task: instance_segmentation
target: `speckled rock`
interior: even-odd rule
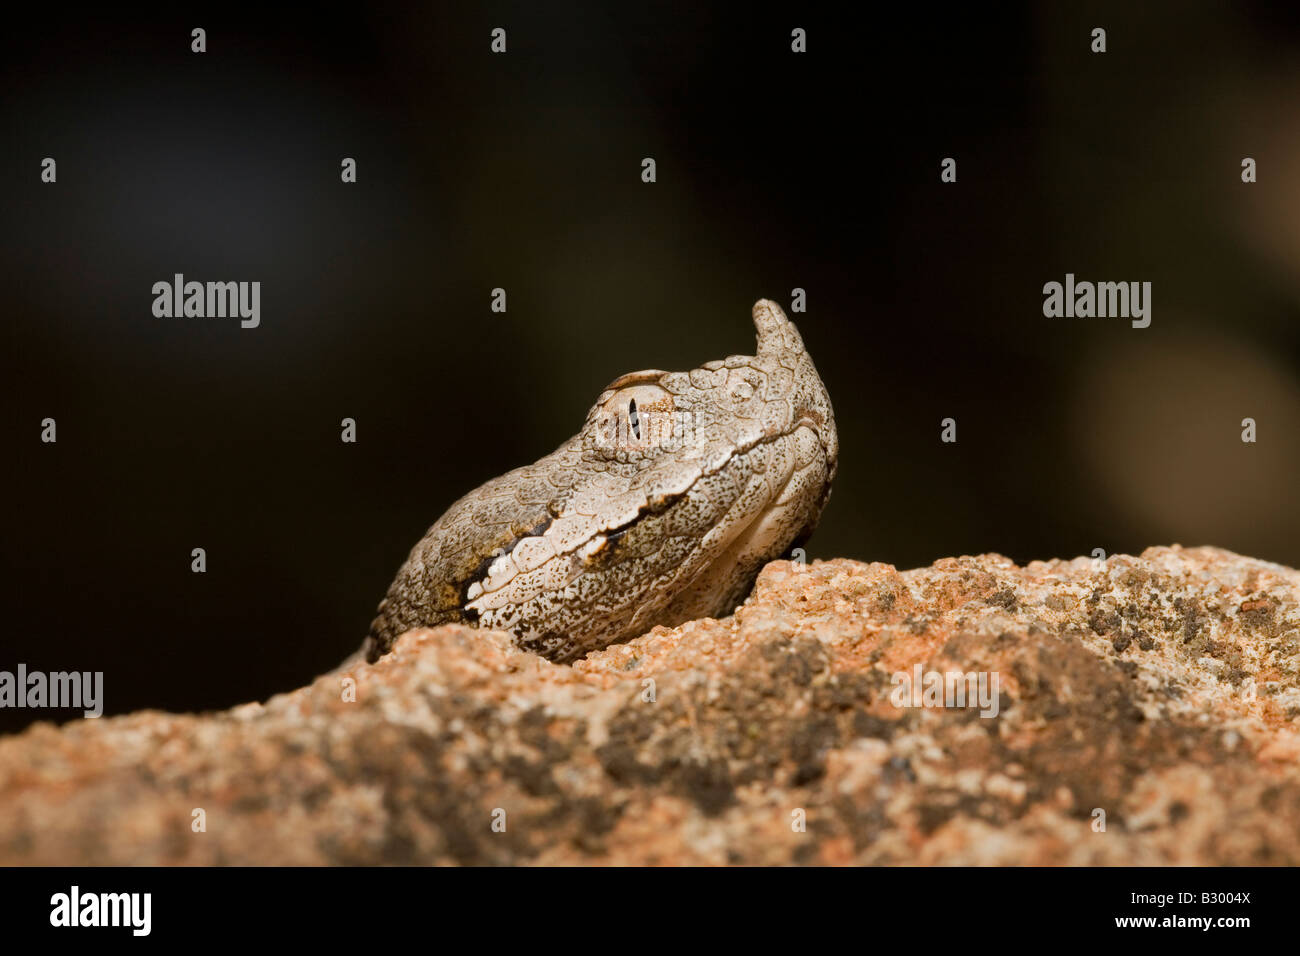
[[[774,561],[734,617],[664,628],[566,667],[514,649],[507,636],[455,626],[409,632],[385,660],[323,677],[301,690],[213,715],[137,714],[64,726],[39,725],[0,742],[0,864],[343,864],[404,863],[547,864],[1300,864],[1300,572],[1215,549],[1173,547],[1130,556],[1016,564],[997,555],[948,559],[918,571],[840,560],[801,565]],[[917,706],[897,688],[916,669],[983,676],[995,706]]]

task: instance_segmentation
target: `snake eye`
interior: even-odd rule
[[[673,444],[671,424],[674,419],[674,396],[657,385],[637,384],[607,392],[592,410],[584,430],[590,432],[596,454],[624,462],[655,458]]]

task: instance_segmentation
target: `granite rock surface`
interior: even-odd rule
[[[1300,572],[1217,549],[1174,547],[1128,556],[1016,564],[998,555],[946,559],[913,571],[847,560],[768,564],[748,601],[731,617],[660,629],[567,667],[518,650],[507,635],[456,626],[410,632],[376,665],[358,664],[289,693],[210,715],[152,713],[35,727],[0,741],[0,864],[1300,864]]]

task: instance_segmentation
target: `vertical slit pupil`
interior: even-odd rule
[[[628,412],[628,418],[635,438],[639,440],[640,436],[639,419],[636,403],[634,399],[629,401]]]

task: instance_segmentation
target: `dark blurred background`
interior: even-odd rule
[[[913,12],[754,5],[505,3],[280,9],[31,13],[3,38],[0,179],[3,218],[5,524],[0,669],[104,670],[106,710],[219,708],[297,687],[353,652],[405,553],[453,500],[490,477],[540,457],[576,431],[605,383],[636,368],[682,369],[753,348],[751,302],[806,289],[808,312],[794,317],[833,397],[843,450],[837,486],[809,554],[919,566],[948,555],[997,551],[1019,560],[1208,543],[1294,566],[1300,563],[1300,17],[1261,3],[915,6]],[[1153,282],[1152,326],[1138,331],[1121,319],[1044,319],[1042,286],[1070,272],[1082,279]],[[180,272],[195,280],[261,280],[261,327],[244,331],[234,319],[154,318],[152,284]],[[0,730],[72,713],[1,710]],[[356,157],[359,182],[340,183],[341,158]],[[808,54],[790,53],[791,28],[807,29]],[[958,183],[940,183],[940,160],[958,159]],[[493,27],[507,29],[508,54],[488,51]],[[1240,182],[1242,157],[1257,159],[1259,183]],[[57,159],[58,184],[39,182],[43,157]],[[958,420],[957,444],[939,442],[942,418]],[[58,444],[40,443],[40,421],[57,419]],[[207,29],[207,54],[190,53],[192,27]],[[1089,52],[1094,26],[1107,29],[1108,53]],[[339,441],[344,416],[358,420],[358,443]],[[206,548],[208,572],[190,573],[192,548]],[[508,312],[488,310],[493,287],[507,290]],[[640,161],[655,157],[659,181],[642,184]],[[1258,421],[1258,443],[1240,441],[1243,417]]]

